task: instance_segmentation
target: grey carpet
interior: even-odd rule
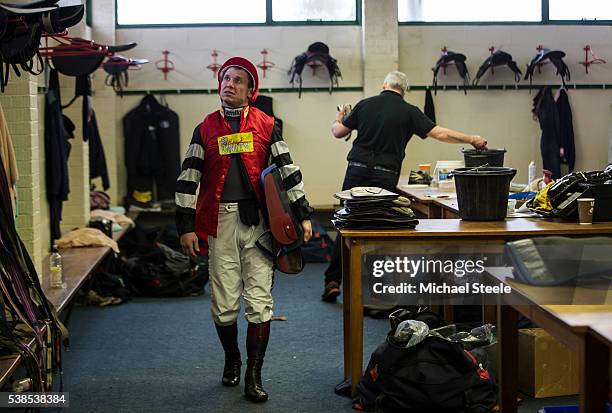
[[[320,301],[324,264],[309,264],[300,276],[277,275],[274,289],[275,315],[285,315],[289,321],[273,321],[270,342],[263,370],[264,385],[271,399],[263,405],[256,405],[245,400],[242,395],[242,386],[227,389],[221,385],[220,378],[223,365],[223,356],[209,312],[210,294],[192,298],[162,299],[137,299],[127,304],[108,308],[76,307],[69,325],[71,335],[71,347],[64,357],[64,389],[70,393],[70,408],[61,412],[218,412],[222,413],[243,412],[352,412],[349,399],[334,395],[333,389],[343,376],[342,304],[327,304]],[[369,355],[384,338],[388,327],[387,321],[365,318],[364,361],[369,360]],[[538,407],[555,402],[528,402],[518,411],[533,412]],[[240,316],[239,331],[243,359],[246,321]]]

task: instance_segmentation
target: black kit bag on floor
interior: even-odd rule
[[[169,271],[163,266],[150,261],[145,257],[136,257],[128,259],[123,265],[122,268],[125,283],[134,296],[151,297],[178,297],[199,295],[203,293],[205,284],[208,280],[208,271],[191,270],[178,274]]]
[[[372,355],[363,377],[356,388],[356,396],[353,401],[353,409],[367,411],[414,413],[489,413],[496,403],[496,386],[488,371],[482,367],[473,355],[462,347],[462,343],[449,341],[441,337],[429,336],[417,345],[407,348],[396,346],[389,338],[376,349]]]
[[[99,271],[95,276],[93,280],[92,290],[102,297],[116,297],[121,298],[123,302],[127,302],[131,300],[131,294],[129,290],[126,286],[122,276],[114,273],[103,271]]]
[[[316,263],[331,262],[331,246],[333,242],[328,234],[326,230],[320,222],[311,219],[312,227],[312,237],[308,243],[302,246],[302,254],[305,262]]]

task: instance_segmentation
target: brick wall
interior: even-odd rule
[[[71,142],[72,146],[68,164],[70,184],[70,193],[67,201],[63,202],[63,207],[61,229],[63,234],[75,228],[85,226],[90,218],[90,207],[89,194],[90,190],[89,173],[89,143],[82,140],[82,98],[78,98],[69,108],[64,109],[64,114],[70,118],[75,125],[75,138]],[[62,101],[65,105],[74,95],[75,78],[60,75]],[[70,35],[76,37],[91,38],[83,20],[80,24],[69,29]]]
[[[41,238],[41,202],[46,202],[41,199],[41,177],[39,159],[39,108],[37,96],[37,82],[35,77],[27,73],[23,73],[19,79],[12,72],[10,81],[4,93],[0,97],[0,103],[4,110],[15,151],[20,178],[17,183],[17,216],[16,223],[18,232],[28,251],[40,276],[42,267],[43,247],[46,241]]]
[[[110,188],[108,192],[114,205],[122,202],[123,191],[118,190],[122,185],[118,183],[126,181],[123,165],[123,146],[119,137],[122,133],[121,118],[117,111],[117,103],[119,99],[113,90],[104,84],[106,73],[100,69],[92,76],[92,85],[95,91],[94,107],[103,146],[105,151],[107,167],[109,174]],[[92,19],[92,35],[95,40],[100,43],[112,45],[116,44],[114,0],[98,0],[93,2]],[[129,51],[121,55],[131,55]],[[119,170],[122,174],[118,175]]]
[[[363,0],[362,5],[363,16],[362,23],[362,43],[364,95],[368,97],[379,93],[385,76],[390,71],[399,69],[398,20],[397,0]]]

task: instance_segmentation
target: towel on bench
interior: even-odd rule
[[[59,239],[55,241],[56,245],[60,248],[87,247],[94,247],[107,246],[117,253],[119,253],[119,248],[117,243],[98,229],[94,228],[78,228],[66,234]]]

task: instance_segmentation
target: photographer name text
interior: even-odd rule
[[[373,292],[377,294],[508,294],[512,291],[510,286],[501,283],[498,285],[488,285],[481,283],[467,283],[460,285],[430,282],[431,283],[420,283],[416,285],[408,283],[402,283],[395,285],[388,285],[381,283],[374,283],[372,286]]]

